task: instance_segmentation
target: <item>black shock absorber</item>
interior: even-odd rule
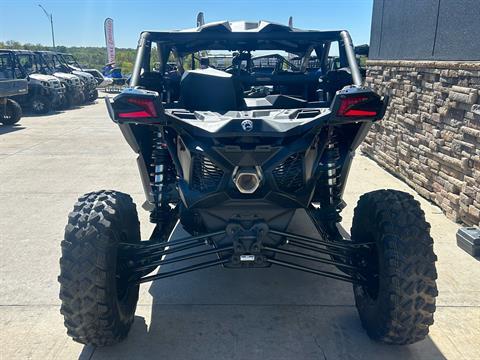
[[[339,213],[341,209],[340,206],[342,202],[341,197],[341,174],[340,151],[336,133],[334,129],[330,128],[329,130],[328,143],[325,149],[320,162],[320,173],[315,192],[314,200],[320,203],[319,213],[324,220],[333,220],[337,222],[341,220]]]
[[[156,130],[153,135],[152,164],[154,170],[152,174],[153,180],[151,183],[154,205],[154,209],[150,215],[150,221],[157,224],[161,228],[170,221],[171,209],[169,204],[172,199],[170,197],[175,180],[175,171],[172,159],[167,147],[167,145],[160,130]]]

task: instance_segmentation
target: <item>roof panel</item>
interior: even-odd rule
[[[167,31],[147,31],[142,33],[144,37],[168,47],[175,47],[179,53],[189,53],[201,50],[281,50],[296,53],[301,53],[312,47],[320,45],[326,42],[339,40],[341,30],[333,31],[303,30],[272,22],[262,21],[257,22],[237,21],[220,21],[205,24],[199,27],[181,30]]]

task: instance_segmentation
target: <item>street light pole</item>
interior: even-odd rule
[[[54,35],[53,18],[53,14],[51,13],[49,14],[42,5],[38,4],[38,5],[43,11],[47,17],[50,21],[51,28],[52,40],[53,46],[53,50],[55,50],[55,39]]]

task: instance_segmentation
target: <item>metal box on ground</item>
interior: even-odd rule
[[[457,240],[457,245],[472,256],[475,257],[480,257],[480,227],[465,227],[459,229],[456,234]]]

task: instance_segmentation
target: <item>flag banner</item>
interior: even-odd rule
[[[115,63],[115,47],[113,29],[113,19],[109,18],[106,18],[104,23],[105,37],[107,52],[107,64],[111,64]]]
[[[205,23],[204,17],[204,13],[203,12],[199,12],[197,16],[197,27],[203,26]]]

